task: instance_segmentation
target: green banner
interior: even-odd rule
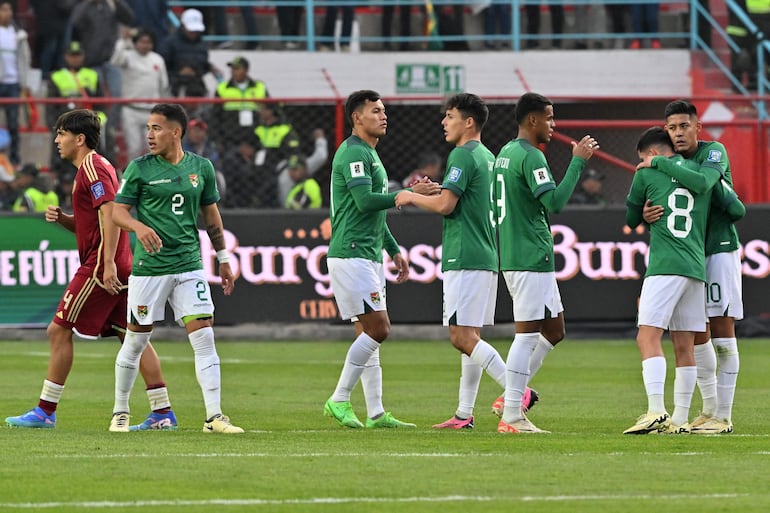
[[[56,224],[48,223],[42,217],[0,216],[0,232],[4,236],[0,249],[0,321],[0,325],[29,326],[48,325],[66,286],[80,265],[74,234]]]

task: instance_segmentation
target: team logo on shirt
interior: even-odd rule
[[[463,171],[459,168],[452,166],[454,167],[451,167],[447,175],[447,176],[446,180],[450,182],[457,182],[459,179]]]
[[[535,181],[538,185],[550,182],[550,179],[546,168],[544,167],[533,170],[533,173]]]
[[[197,174],[190,174],[189,177],[190,182],[193,187],[196,188],[197,188],[199,183],[198,176]]]
[[[137,308],[137,316],[141,319],[145,318],[148,314],[148,306],[146,305],[138,305]]]
[[[352,162],[349,166],[350,170],[351,178],[359,177],[363,177],[365,173],[364,170],[364,165],[362,161],[358,161],[356,162]]]
[[[94,199],[97,200],[105,195],[105,192],[104,187],[101,181],[97,182],[96,182],[91,185],[91,191]]]
[[[372,303],[376,305],[380,304],[380,293],[378,292],[374,292],[370,293],[370,299]]]
[[[721,151],[717,150],[710,150],[708,154],[707,160],[711,162],[717,162],[717,163],[721,161],[722,153]]]

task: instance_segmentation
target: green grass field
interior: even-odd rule
[[[718,511],[770,511],[770,469],[770,393],[768,340],[741,339],[741,369],[734,413],[735,434],[718,436],[625,436],[621,434],[646,408],[638,352],[633,341],[567,341],[552,352],[533,384],[542,398],[529,417],[540,427],[554,432],[548,435],[499,435],[489,405],[500,392],[489,377],[483,378],[473,432],[436,432],[429,427],[455,412],[460,356],[447,342],[386,342],[381,352],[384,371],[385,405],[399,418],[418,423],[417,430],[346,430],[322,415],[322,405],[334,388],[349,342],[219,342],[222,363],[224,411],[248,432],[238,436],[217,436],[201,432],[204,413],[189,345],[177,342],[156,342],[180,427],[176,432],[108,433],[113,393],[115,342],[77,342],[75,363],[52,431],[0,428],[0,511],[137,511],[145,507],[157,511],[351,512],[356,511],[460,512],[473,511],[581,512]],[[0,342],[0,422],[35,405],[47,369],[47,342]],[[143,418],[149,409],[140,379],[131,401],[135,421]],[[352,401],[361,418],[366,417],[362,395],[357,388]],[[673,363],[669,360],[667,404],[672,404]],[[508,353],[509,341],[493,341],[503,356]],[[696,392],[690,417],[696,416],[701,399]]]

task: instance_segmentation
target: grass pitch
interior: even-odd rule
[[[248,432],[233,437],[202,433],[204,411],[188,343],[156,341],[180,429],[174,432],[108,433],[113,394],[115,342],[77,342],[75,363],[58,412],[58,426],[52,430],[10,429],[2,422],[6,416],[17,415],[35,405],[46,372],[48,342],[0,342],[0,511],[123,512],[150,508],[155,511],[355,512],[362,511],[429,512],[585,512],[714,511],[767,512],[770,508],[767,480],[770,473],[770,403],[768,340],[741,339],[741,369],[734,413],[735,434],[716,436],[625,436],[621,434],[646,408],[639,357],[633,341],[566,341],[550,354],[533,384],[542,398],[529,417],[551,435],[499,435],[489,407],[500,391],[488,376],[482,379],[474,431],[434,431],[430,426],[449,417],[456,407],[460,356],[447,342],[386,342],[381,350],[386,407],[401,419],[418,423],[415,430],[372,431],[343,429],[322,415],[322,405],[334,388],[349,342],[219,342],[218,348],[222,363],[224,412]],[[132,397],[133,422],[143,419],[149,408],[140,379]],[[365,418],[364,400],[358,387],[352,402],[361,419]],[[672,407],[673,363],[670,359],[666,403]],[[506,356],[510,341],[493,341],[500,352]],[[696,392],[690,417],[696,416],[701,400]]]

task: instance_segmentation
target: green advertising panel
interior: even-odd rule
[[[74,234],[56,224],[48,223],[41,217],[0,216],[0,232],[3,238],[0,248],[0,319],[0,325],[29,326],[47,325],[51,318],[67,284],[79,266],[79,258]]]

